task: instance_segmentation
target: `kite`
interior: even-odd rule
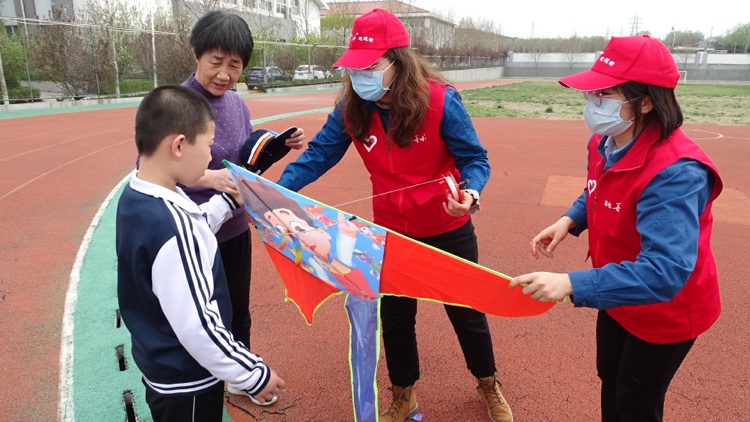
[[[419,242],[279,186],[243,168],[225,161],[245,205],[249,221],[253,222],[285,287],[287,299],[296,304],[308,325],[312,323],[315,312],[331,295],[347,294],[345,305],[350,325],[350,362],[354,421],[373,422],[378,421],[377,390],[375,375],[380,346],[379,296],[384,295],[403,296],[472,308],[490,315],[509,317],[539,316],[555,304],[538,302],[523,294],[521,289],[508,289],[510,277]],[[446,194],[455,195],[454,180],[446,182]],[[465,280],[472,280],[471,288],[466,287]]]

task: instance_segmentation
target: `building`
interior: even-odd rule
[[[256,39],[287,42],[297,38],[307,39],[320,33],[320,25],[321,11],[327,10],[328,6],[324,0],[177,0],[171,0],[173,14],[177,15],[184,12],[196,16],[200,16],[208,10],[220,9],[240,15],[247,21],[253,34]]]
[[[0,2],[0,16],[7,17],[16,17],[20,20],[10,19],[3,19],[6,29],[16,33],[21,26],[24,18],[31,20],[30,25],[35,20],[49,20],[53,18],[53,4],[57,6],[59,13],[57,20],[72,21],[75,15],[74,6],[74,0],[5,0]]]
[[[329,10],[320,11],[323,18],[335,14],[354,17],[359,16],[375,8],[388,10],[402,21],[410,34],[412,45],[426,45],[438,49],[452,46],[456,25],[448,20],[436,15],[429,11],[398,0],[388,0],[384,1],[328,1]],[[349,33],[343,39],[348,39]],[[343,37],[335,37],[336,40]],[[350,31],[351,27],[345,29]]]

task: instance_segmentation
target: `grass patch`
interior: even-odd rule
[[[556,120],[580,120],[585,102],[580,92],[562,87],[555,81],[529,81],[486,88],[463,90],[461,94],[467,110],[472,117],[480,117],[542,118]],[[750,109],[750,85],[710,84],[688,84],[677,86],[675,93],[683,112],[685,123],[715,125],[731,125],[750,126],[750,113],[745,112]]]

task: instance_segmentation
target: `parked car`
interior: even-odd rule
[[[256,89],[262,85],[264,81],[264,71],[262,67],[252,67],[246,71],[245,80],[248,90]],[[265,69],[266,82],[288,81],[292,81],[292,76],[286,73],[276,66],[267,66]]]
[[[322,79],[331,77],[331,72],[318,65],[300,65],[295,69],[294,76],[294,80],[303,80]]]

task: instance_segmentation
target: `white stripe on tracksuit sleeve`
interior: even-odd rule
[[[214,235],[207,225],[194,223],[184,211],[167,202],[178,228],[179,235],[166,242],[160,250],[152,266],[153,292],[159,299],[163,312],[181,343],[194,359],[215,376],[254,395],[264,388],[270,377],[270,371],[259,356],[252,353],[240,343],[234,340],[229,330],[222,322],[217,304],[211,299],[214,287],[212,269],[215,257],[216,245],[209,249],[205,242],[216,242]]]
[[[228,221],[233,215],[233,210],[239,207],[239,204],[234,200],[232,196],[226,193],[223,193],[212,196],[207,202],[199,205],[200,209],[205,213],[206,221],[214,234],[218,232],[224,222]]]

